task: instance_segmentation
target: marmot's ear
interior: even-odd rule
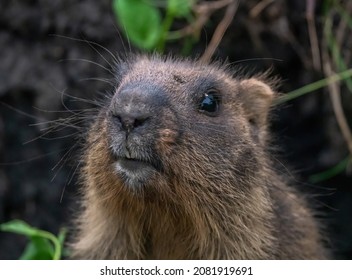
[[[273,99],[275,98],[275,94],[269,85],[261,81],[254,78],[250,78],[252,79],[247,79],[240,82],[240,91],[239,95],[244,107],[246,113],[250,122],[259,125],[265,125],[266,123],[269,110],[272,104]]]
[[[261,142],[264,143],[266,139],[266,130],[268,114],[273,101],[275,97],[275,93],[268,84],[254,78],[250,78],[252,79],[247,79],[240,82],[240,88],[239,97],[242,102],[245,112],[252,129],[252,133],[254,137]]]

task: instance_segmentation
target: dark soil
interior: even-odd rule
[[[109,68],[113,58],[107,51],[84,40],[102,45],[113,53],[124,55],[131,47],[120,35],[111,8],[110,0],[52,0],[22,1],[2,0],[0,12],[0,202],[0,223],[15,219],[22,219],[35,226],[57,233],[61,226],[70,227],[78,199],[76,171],[79,151],[79,134],[84,131],[85,119],[66,128],[60,127],[47,135],[45,131],[60,118],[69,117],[78,110],[93,108],[90,101],[98,99],[99,93],[113,90],[108,83],[90,78],[112,79],[111,73],[101,67],[82,60],[89,60]],[[320,90],[279,106],[274,113],[272,128],[275,146],[279,146],[277,156],[278,165],[287,175],[291,176],[284,166],[294,170],[292,180],[304,191],[313,195],[312,204],[318,205],[327,226],[326,230],[335,258],[352,259],[352,176],[343,172],[331,179],[314,184],[308,183],[309,176],[328,169],[340,162],[349,154],[336,122],[326,90]],[[310,47],[305,17],[305,1],[276,1],[255,18],[250,18],[249,11],[258,1],[243,1],[215,56],[221,59],[228,58],[229,62],[243,61],[236,64],[252,73],[273,68],[273,73],[282,79],[281,92],[287,92],[322,78],[322,73],[313,70],[310,56]],[[26,239],[12,234],[0,233],[0,259],[17,259],[26,244]],[[199,56],[204,50],[206,43],[223,14],[219,12],[213,16],[203,32],[200,42],[195,45],[190,56]],[[343,93],[346,116],[351,120],[352,112],[352,95],[347,91]],[[176,43],[168,47],[174,53],[179,52],[181,45]],[[317,17],[318,32],[321,23]]]

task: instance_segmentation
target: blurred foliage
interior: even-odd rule
[[[340,95],[352,93],[352,68],[348,68],[351,63],[352,55],[351,51],[352,47],[350,37],[352,30],[352,1],[324,0],[316,16],[320,17],[322,24],[322,36],[318,46],[312,47],[312,52],[318,52],[322,69],[314,69],[319,70],[325,74],[326,78],[320,80],[304,86],[282,96],[278,101],[279,104],[296,98],[306,94],[314,92],[318,89],[325,87],[329,87],[329,92],[336,119],[350,154],[344,159],[331,168],[320,173],[312,175],[309,180],[314,183],[326,180],[344,172],[350,170],[352,155],[352,139],[351,130],[349,124],[343,111],[343,106]],[[342,85],[338,82],[343,82],[346,86],[347,90],[343,90]],[[333,92],[332,84],[336,84],[335,92]],[[316,4],[315,0],[311,0],[307,2]]]
[[[26,236],[30,240],[19,259],[24,260],[58,260],[62,258],[63,246],[66,234],[66,229],[62,229],[57,236],[56,236],[49,232],[42,230],[36,228],[29,225],[21,220],[14,220],[0,225],[0,230],[5,232],[9,232],[19,234]]]
[[[148,51],[157,50],[163,53],[166,42],[169,38],[169,32],[175,18],[182,18],[192,20],[191,9],[196,0],[169,0],[165,1],[139,0],[113,0],[113,9],[122,31],[129,40],[137,47]]]

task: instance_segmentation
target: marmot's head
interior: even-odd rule
[[[124,188],[137,192],[141,192],[149,190],[174,193],[179,191],[172,189],[176,182],[186,182],[195,189],[183,190],[185,196],[203,188],[209,186],[215,191],[223,191],[212,187],[224,185],[236,185],[240,188],[247,186],[249,181],[254,180],[263,162],[263,147],[265,143],[267,116],[274,94],[268,85],[256,79],[241,79],[234,77],[226,70],[219,66],[204,65],[193,62],[157,58],[139,57],[129,62],[122,63],[117,72],[117,86],[108,104],[101,112],[93,131],[87,154],[89,162],[87,171],[96,174],[97,185],[104,178],[98,175],[99,171]]]

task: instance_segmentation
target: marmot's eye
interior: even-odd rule
[[[199,107],[199,109],[201,112],[208,113],[209,115],[213,115],[218,112],[219,107],[219,103],[220,99],[219,98],[219,94],[215,91],[210,91],[206,93],[205,93],[202,99],[201,100]]]

